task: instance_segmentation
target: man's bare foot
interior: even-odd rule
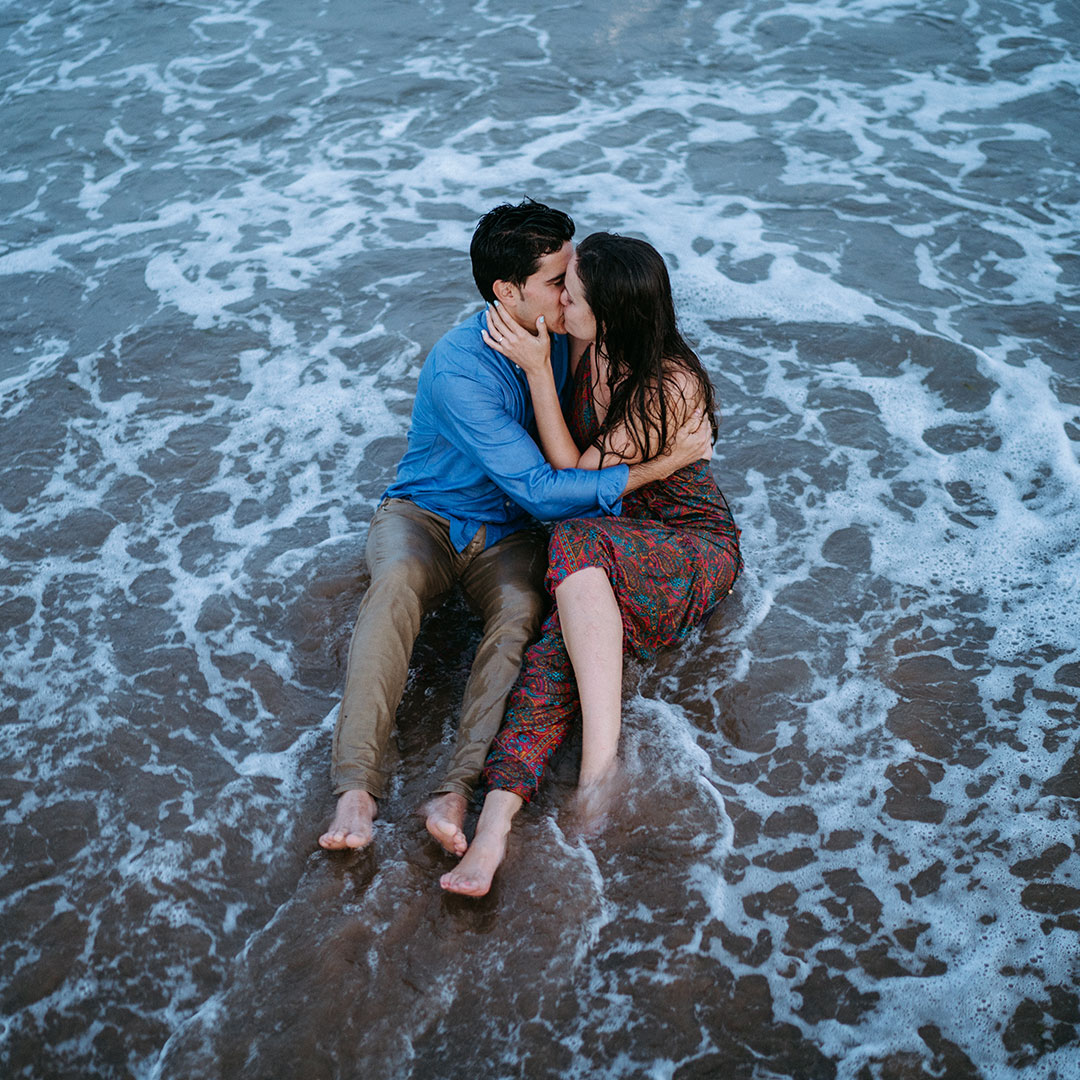
[[[468,803],[464,796],[451,791],[434,796],[419,810],[426,818],[426,827],[431,836],[450,854],[460,856],[464,855],[468,846],[463,829]]]
[[[440,877],[440,885],[444,890],[468,896],[479,897],[486,895],[490,889],[494,874],[505,857],[508,833],[500,835],[492,832],[485,835],[478,832],[464,857],[456,868]]]
[[[319,838],[318,844],[327,850],[358,850],[368,845],[373,838],[373,822],[377,814],[377,802],[368,792],[361,790],[351,790],[345,792],[339,797],[334,817],[328,828]]]

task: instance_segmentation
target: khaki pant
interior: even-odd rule
[[[382,763],[406,680],[410,657],[423,615],[459,582],[468,602],[484,621],[484,630],[466,686],[453,756],[444,780],[435,793],[454,792],[469,797],[481,771],[488,748],[502,720],[506,699],[517,677],[525,647],[536,634],[544,611],[543,580],[546,567],[546,535],[536,527],[514,533],[484,551],[485,528],[459,553],[450,541],[448,521],[405,499],[387,499],[379,506],[370,527],[366,550],[371,582],[362,602],[350,647],[345,688],[334,736],[332,774],[335,794],[361,788],[377,798],[383,797],[389,779]]]

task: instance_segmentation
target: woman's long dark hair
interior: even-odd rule
[[[681,410],[673,414],[664,382],[679,370],[685,372],[700,389],[700,401],[710,421],[714,440],[717,429],[713,388],[699,359],[677,329],[668,271],[660,254],[647,242],[610,233],[594,233],[582,240],[576,251],[576,269],[596,322],[596,349],[606,357],[609,369],[610,405],[594,444],[602,449],[604,436],[624,423],[643,461],[665,450],[687,417]]]

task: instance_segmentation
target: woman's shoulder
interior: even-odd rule
[[[666,399],[671,403],[682,402],[692,408],[701,402],[704,394],[700,376],[695,372],[687,368],[684,362],[677,357],[663,360],[662,366],[663,392]]]

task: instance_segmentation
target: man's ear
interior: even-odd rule
[[[518,290],[510,283],[502,279],[498,279],[493,283],[492,290],[496,299],[501,303],[516,300],[518,297]]]

